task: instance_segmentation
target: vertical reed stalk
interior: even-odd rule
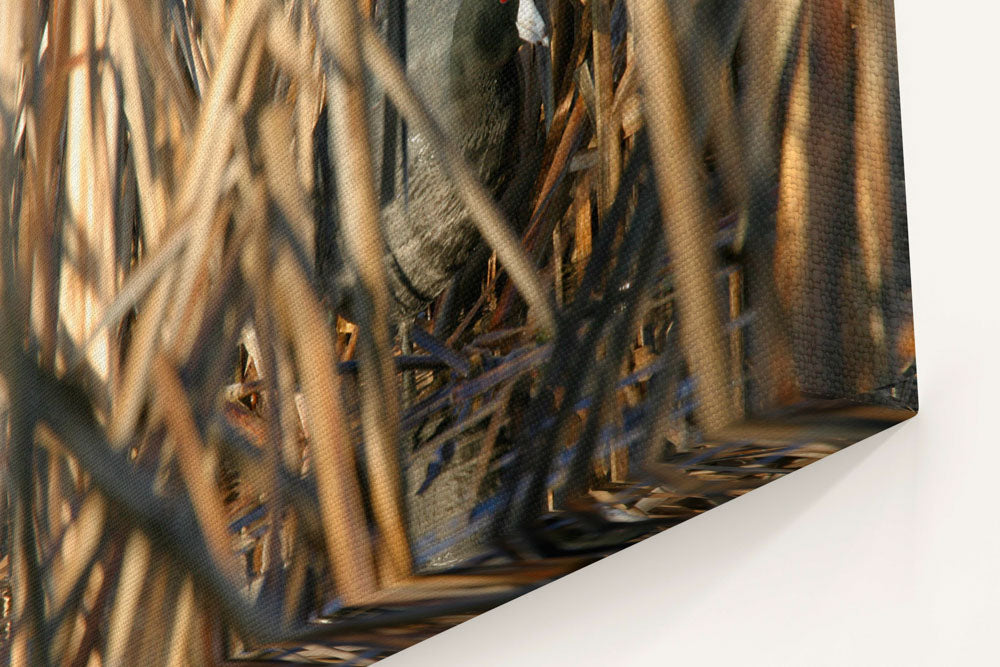
[[[727,369],[725,340],[714,273],[714,259],[707,212],[698,175],[700,170],[687,111],[676,44],[667,6],[658,0],[632,0],[633,15],[636,23],[636,49],[645,91],[644,101],[651,140],[651,149],[666,239],[672,256],[676,279],[676,299],[681,320],[680,334],[693,376],[698,378],[696,415],[703,429],[711,433],[726,426],[733,420],[734,410]]]
[[[385,246],[379,223],[364,95],[364,81],[358,32],[361,25],[353,0],[333,0],[321,5],[318,15],[320,36],[335,65],[330,74],[328,94],[331,124],[331,144],[335,151],[337,187],[343,231],[349,255],[359,276],[358,296],[361,352],[359,359],[362,397],[362,420],[374,511],[386,560],[386,583],[391,584],[409,577],[412,565],[403,514],[402,478],[399,463],[399,402],[394,363],[391,357],[389,318],[390,299],[383,261]]]

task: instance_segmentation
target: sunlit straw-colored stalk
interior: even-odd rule
[[[65,247],[60,274],[59,310],[62,330],[66,332],[69,344],[61,348],[62,363],[73,365],[78,361],[76,355],[82,354],[99,380],[106,383],[110,377],[111,338],[108,333],[91,337],[103,303],[110,298],[115,280],[114,223],[109,183],[110,173],[106,139],[103,135],[104,125],[95,66],[94,5],[86,0],[74,2],[70,47],[72,53],[83,55],[70,73],[66,136],[66,188],[67,216],[62,232]],[[82,348],[87,339],[92,341],[87,349]]]
[[[172,628],[167,650],[168,662],[168,667],[181,667],[186,664],[187,654],[187,648],[192,642],[192,627],[195,616],[195,604],[194,589],[191,577],[186,577],[183,582],[177,599]]]
[[[150,566],[152,553],[149,539],[139,531],[132,533],[125,548],[124,558],[113,608],[108,624],[106,639],[105,665],[116,667],[126,664],[125,660],[133,637],[133,630]]]
[[[387,557],[386,570],[388,584],[408,577],[412,566],[407,533],[402,513],[403,505],[399,459],[399,414],[398,393],[389,337],[389,317],[390,297],[382,258],[386,248],[381,230],[370,157],[363,75],[358,28],[368,21],[359,21],[353,0],[332,0],[319,6],[318,25],[321,41],[336,65],[328,75],[328,95],[332,145],[335,153],[338,202],[341,211],[342,229],[348,252],[359,275],[358,306],[361,325],[360,383],[362,395],[362,423],[371,481],[373,509]]]
[[[775,282],[782,305],[789,313],[796,306],[795,299],[803,291],[807,263],[806,226],[808,219],[809,190],[811,185],[807,159],[808,149],[809,114],[811,95],[809,71],[810,61],[808,46],[809,22],[804,20],[805,27],[798,51],[798,60],[792,76],[789,98],[790,102],[781,143],[779,170],[779,187],[774,264]]]
[[[746,83],[739,109],[743,143],[741,152],[748,181],[747,230],[751,232],[768,229],[773,223],[772,189],[779,162],[780,137],[778,133],[779,88],[789,59],[794,57],[796,47],[791,41],[800,33],[802,0],[748,0],[742,38],[744,52],[755,56],[746,59],[745,72]],[[747,233],[742,248],[745,256],[747,305],[756,315],[745,331],[749,355],[755,350],[768,350],[767,359],[756,359],[750,370],[755,391],[747,394],[748,409],[755,410],[796,401],[800,391],[794,371],[786,319],[781,311],[774,271],[775,263],[771,242],[763,233]]]
[[[892,204],[890,124],[894,114],[889,105],[889,90],[892,82],[886,59],[894,46],[891,34],[892,18],[892,4],[870,0],[856,0],[856,60],[854,149],[855,157],[855,201],[860,252],[868,296],[865,325],[875,345],[875,352],[867,361],[873,365],[882,360],[888,361],[886,326],[879,303],[887,266],[892,264]],[[872,368],[873,378],[882,377],[883,368]]]
[[[621,155],[619,134],[620,118],[612,113],[613,95],[613,87],[611,41],[611,0],[590,0],[589,4],[593,25],[593,59],[594,65],[595,125],[599,158],[598,163],[597,195],[599,216],[603,216],[610,207],[617,192],[620,178]]]
[[[41,362],[47,369],[55,366],[58,308],[58,260],[55,255],[56,217],[60,200],[63,128],[66,117],[69,75],[71,68],[70,40],[72,11],[67,6],[58,12],[53,4],[49,7],[46,57],[36,73],[42,82],[26,82],[26,86],[42,83],[39,89],[25,88],[29,99],[26,110],[26,154],[24,180],[24,204],[20,215],[16,260],[18,284],[26,296],[30,295],[30,312],[32,332],[37,338]],[[34,53],[30,51],[25,63],[34,61]]]
[[[346,604],[358,604],[376,591],[378,586],[355,467],[353,448],[342,412],[340,383],[336,372],[333,340],[323,312],[292,251],[287,246],[279,253],[274,270],[274,281],[282,287],[274,292],[280,300],[276,306],[284,336],[292,342],[306,404],[306,421],[309,432],[327,555],[338,593]]]
[[[699,176],[700,165],[693,143],[676,44],[667,6],[659,0],[631,0],[636,29],[636,47],[640,70],[645,87],[644,101],[651,141],[651,147],[666,239],[672,255],[676,281],[676,298],[681,320],[681,337],[693,376],[697,378],[697,417],[702,427],[710,432],[723,428],[733,420],[734,410],[727,371],[725,339],[720,318],[718,292],[714,281],[715,267],[706,206]]]
[[[8,2],[0,4],[0,157],[0,231],[0,246],[6,255],[10,250],[10,203],[9,199],[18,163],[7,156],[13,156],[17,116],[26,45],[24,20],[28,7],[22,2]],[[0,262],[0,294],[4,293],[6,281],[14,278],[7,273],[11,269],[5,256]]]
[[[60,558],[53,561],[53,565],[60,565],[50,573],[53,584],[52,602],[54,608],[58,609],[66,603],[71,590],[79,578],[86,575],[85,567],[98,547],[105,523],[105,502],[101,495],[92,491],[87,497],[76,519],[66,527],[61,542],[61,551]]]

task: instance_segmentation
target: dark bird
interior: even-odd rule
[[[518,170],[538,147],[538,108],[525,112],[531,91],[529,77],[516,56],[522,41],[535,44],[547,42],[545,23],[532,0],[462,0],[459,4],[437,0],[423,0],[406,9],[406,57],[408,75],[446,132],[461,149],[485,188],[498,200],[517,180]],[[374,174],[391,175],[393,182],[379,184],[383,195],[381,222],[387,246],[384,260],[393,302],[392,320],[404,321],[442,293],[457,272],[469,262],[479,242],[479,233],[432,149],[419,133],[398,133],[406,138],[401,151],[384,154],[387,161],[395,162],[395,170],[379,169],[386,131],[397,131],[382,119],[387,109],[375,90],[369,118],[375,152]],[[317,277],[330,305],[340,314],[351,317],[351,297],[358,274],[346,260],[341,237],[332,174],[321,169],[320,207],[325,209],[317,235]],[[317,156],[330,167],[330,152],[320,128]]]

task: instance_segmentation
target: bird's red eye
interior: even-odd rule
[[[500,4],[507,4],[508,0],[499,0]]]

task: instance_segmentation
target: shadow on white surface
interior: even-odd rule
[[[898,466],[899,456],[913,460],[904,450],[914,445],[905,423],[634,546],[386,660],[386,665],[669,665],[678,660],[702,662],[710,657],[745,658],[741,664],[777,664],[815,662],[812,655],[780,655],[791,633],[800,639],[814,633],[821,640],[825,614],[850,613],[859,617],[859,631],[877,631],[879,608],[871,605],[872,586],[896,601],[913,575],[913,562],[887,562],[880,555],[901,546],[890,544],[886,524],[913,523],[913,466]],[[870,559],[871,576],[857,581],[843,562]],[[774,618],[772,608],[803,610],[796,623]],[[817,596],[834,598],[834,607],[817,616],[812,608]],[[872,553],[844,549],[844,544],[869,542]],[[808,581],[801,578],[801,558],[810,558]],[[745,608],[759,607],[760,614],[746,616]],[[888,475],[884,461],[890,458],[896,461]]]

